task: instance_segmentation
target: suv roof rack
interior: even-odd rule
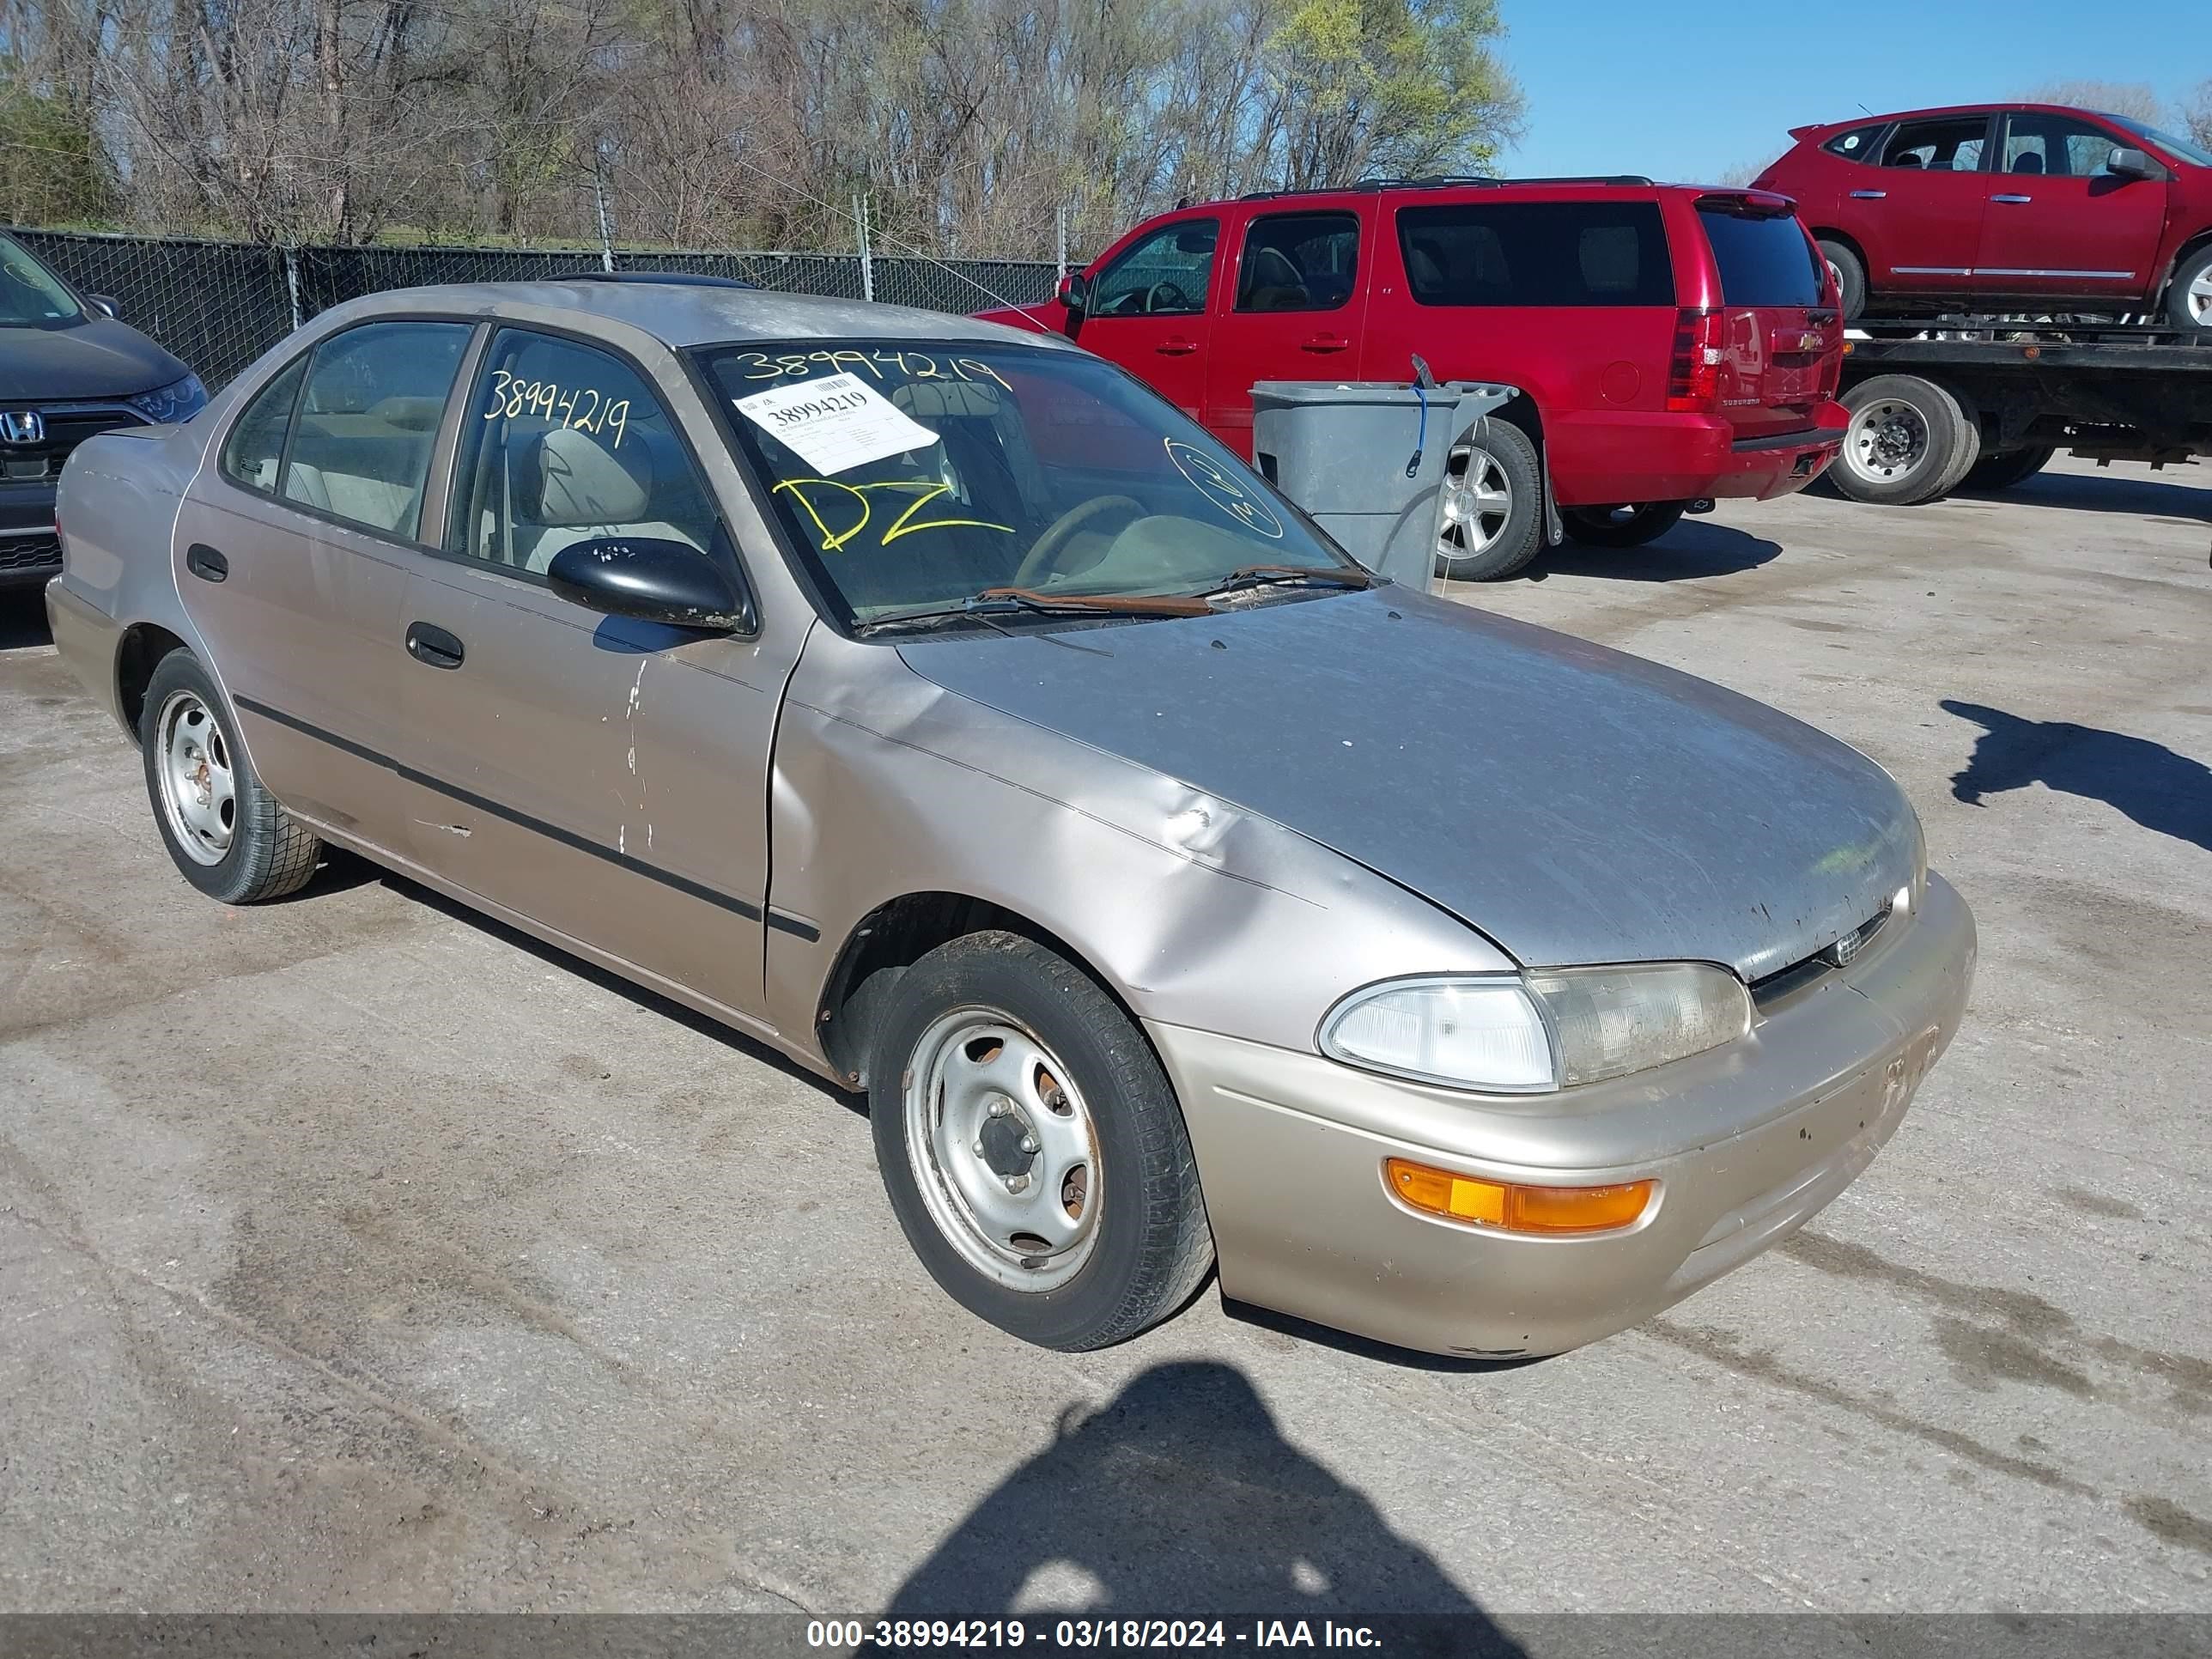
[[[1530,185],[1583,185],[1619,186],[1650,186],[1656,181],[1647,176],[1633,174],[1530,176],[1523,177],[1433,174],[1417,176],[1365,176],[1348,185],[1264,190],[1244,192],[1237,200],[1256,201],[1338,192],[1456,187],[1502,187]]]

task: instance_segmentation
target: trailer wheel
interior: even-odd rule
[[[1995,493],[2010,489],[2040,471],[2054,455],[2055,448],[2051,446],[2031,446],[1985,455],[1971,468],[1963,481],[1964,488],[1980,492]]]
[[[1866,281],[1863,267],[1856,254],[1847,246],[1835,240],[1821,239],[1816,243],[1829,268],[1834,272],[1840,293],[1842,319],[1847,325],[1856,321],[1864,313],[1866,299]]]
[[[1954,485],[1973,463],[1978,450],[1978,433],[1954,395],[1936,383],[1911,375],[1880,375],[1853,386],[1841,398],[1850,416],[1839,456],[1827,474],[1839,491],[1850,499],[1872,504],[1911,505],[1935,499]]]
[[[2177,265],[2166,293],[2166,306],[2168,319],[2175,327],[2212,337],[2212,244],[2205,245],[2185,255]]]

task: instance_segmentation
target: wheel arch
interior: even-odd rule
[[[125,628],[119,636],[114,672],[118,708],[135,743],[138,741],[145,695],[157,665],[173,651],[191,649],[187,641],[167,629],[154,623],[140,622]]]
[[[2181,240],[2160,279],[2150,302],[2154,310],[2164,307],[2183,265],[2194,257],[2212,247],[2212,225],[2208,225]]]
[[[836,953],[817,1001],[816,1020],[822,1051],[842,1082],[857,1090],[868,1086],[868,1060],[880,1018],[900,975],[932,949],[979,932],[1000,931],[1014,933],[1053,951],[1091,978],[1142,1033],[1144,1026],[1110,975],[1063,936],[1018,911],[975,895],[945,889],[906,892],[878,904],[854,925]]]

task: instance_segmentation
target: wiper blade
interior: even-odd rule
[[[1208,594],[1220,594],[1264,586],[1316,585],[1346,589],[1364,589],[1374,586],[1376,579],[1371,573],[1355,566],[1311,567],[1282,564],[1261,564],[1239,568],[1216,586],[1206,591]]]
[[[991,588],[951,605],[883,615],[856,626],[856,634],[904,626],[925,628],[948,622],[971,620],[992,625],[992,617],[1016,614],[1063,616],[1110,615],[1140,617],[1184,617],[1212,614],[1212,608],[1200,598],[1179,596],[1052,595],[1022,587]]]

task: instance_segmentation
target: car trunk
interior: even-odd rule
[[[1833,394],[1840,366],[1843,327],[1824,264],[1786,198],[1761,192],[1716,192],[1699,197],[1696,210],[1719,273],[1723,304],[1712,343],[1719,350],[1718,411],[1731,422],[1740,441],[1810,429],[1817,405]]]

